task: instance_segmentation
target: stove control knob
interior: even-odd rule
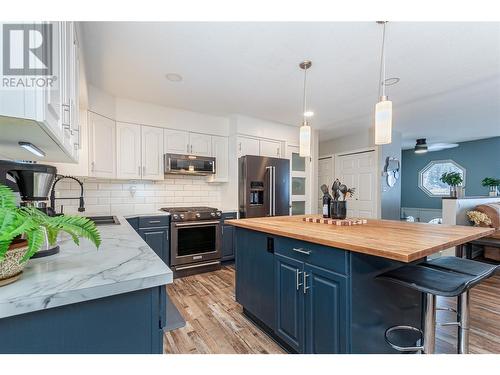
[[[176,214],[174,214],[173,217],[174,220],[176,220],[180,217]]]
[[[180,214],[181,221],[182,220],[184,219],[184,214]]]
[[[200,218],[201,217],[200,213],[196,213],[195,216],[196,218]]]
[[[221,212],[217,212],[217,216],[220,217],[221,217]]]
[[[216,216],[214,212],[212,212],[209,214],[213,217],[215,217]]]

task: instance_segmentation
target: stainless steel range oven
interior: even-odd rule
[[[222,254],[221,247],[221,226],[220,222],[221,212],[217,209],[206,207],[177,207],[175,208],[162,208],[162,210],[169,212],[171,216],[171,222],[170,229],[171,233],[170,256],[170,264],[174,271],[177,275],[190,274],[211,270],[220,267],[220,263]]]

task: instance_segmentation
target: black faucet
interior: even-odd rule
[[[78,210],[79,212],[83,212],[85,211],[84,202],[84,191],[83,184],[80,180],[75,177],[72,176],[68,176],[58,175],[53,183],[50,195],[50,207],[54,215],[55,213],[55,200],[58,199],[79,199],[79,206]],[[81,191],[80,193],[80,197],[79,198],[73,197],[66,197],[68,198],[60,197],[56,198],[55,195],[55,187],[58,182],[63,179],[72,179],[77,182],[79,183]],[[61,214],[63,213],[62,210],[63,210],[61,205]]]

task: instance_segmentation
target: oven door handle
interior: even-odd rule
[[[174,226],[177,227],[186,227],[190,226],[193,227],[200,226],[215,225],[219,225],[220,223],[220,221],[204,221],[206,222],[201,221],[199,222],[181,223],[174,223]]]

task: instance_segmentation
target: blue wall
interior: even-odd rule
[[[418,177],[419,171],[427,165],[430,161],[452,159],[466,169],[466,173],[465,192],[466,196],[483,196],[488,195],[488,188],[480,186],[482,179],[486,177],[491,177],[500,178],[500,137],[494,137],[480,140],[460,143],[459,147],[447,150],[433,152],[429,152],[425,154],[416,154],[411,150],[404,150],[402,156],[402,175],[401,179],[402,185],[402,207],[433,208],[441,208],[441,197],[430,197],[421,190],[418,186]]]

